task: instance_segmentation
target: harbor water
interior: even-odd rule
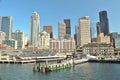
[[[30,63],[28,64],[0,64],[0,80],[120,80],[120,70],[119,72],[120,68],[120,64],[102,63],[85,63],[77,65],[76,64],[73,68],[63,69],[51,72],[46,73],[34,72],[33,71],[33,65],[35,64]]]

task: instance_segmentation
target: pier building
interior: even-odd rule
[[[99,56],[110,56],[114,55],[114,48],[109,45],[110,44],[100,43],[90,43],[83,46],[83,54],[87,54]]]

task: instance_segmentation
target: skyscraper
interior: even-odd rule
[[[61,40],[65,38],[66,34],[66,24],[63,22],[59,22],[58,25],[58,38]]]
[[[90,20],[89,16],[86,16],[79,19],[78,33],[77,38],[78,38],[77,41],[78,39],[77,44],[79,46],[84,46],[82,45],[87,44],[91,42],[90,33]]]
[[[31,23],[30,28],[30,45],[34,46],[35,47],[39,46],[38,45],[38,41],[39,27],[40,23],[39,18],[39,14],[37,12],[33,12],[32,17],[31,15],[31,20],[30,25]]]
[[[19,30],[16,30],[16,31],[12,33],[12,39],[18,40],[17,41],[17,49],[25,49],[25,45],[27,44],[27,40],[26,35],[25,33]]]
[[[107,15],[107,11],[100,11],[99,13],[100,23],[101,33],[104,33],[104,35],[108,35],[109,33],[109,24]]]
[[[53,38],[53,30],[52,25],[46,25],[42,27],[44,28],[44,30],[48,33],[50,34],[50,38]]]
[[[0,16],[0,31],[1,31],[5,32],[6,36],[6,39],[11,39],[12,28],[13,24],[12,17],[10,16]]]
[[[64,23],[66,24],[66,37],[71,37],[71,24],[70,19],[64,19]]]
[[[100,27],[100,22],[97,22],[96,25],[97,30],[97,34],[98,36],[101,32]]]

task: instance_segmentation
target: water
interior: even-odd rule
[[[60,70],[61,71],[56,71],[48,73],[45,73],[33,72],[32,67],[33,69],[33,64],[0,64],[0,80],[120,80],[120,70],[119,72],[120,68],[120,64],[116,64],[102,63],[82,63],[84,64],[80,64],[74,67],[75,68]]]

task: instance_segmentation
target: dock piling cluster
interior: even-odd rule
[[[69,68],[73,67],[73,64],[71,63],[61,63],[57,64],[50,64],[52,65],[44,64],[40,65],[40,63],[37,67],[36,64],[34,64],[33,69],[33,71],[38,72],[49,72],[58,70],[63,69]]]

